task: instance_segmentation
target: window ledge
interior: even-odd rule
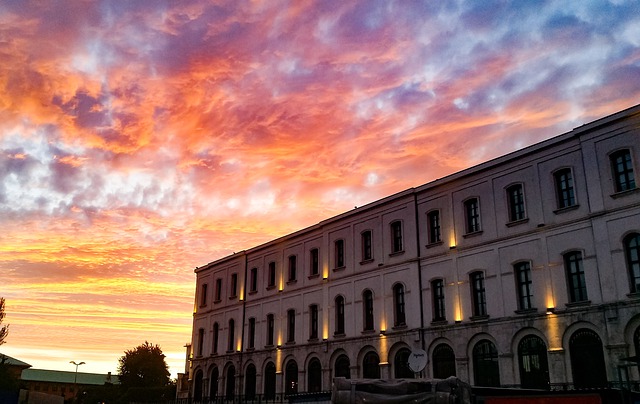
[[[289,285],[297,283],[297,280],[295,279],[291,279],[293,280],[288,280],[286,284]]]
[[[221,299],[217,299],[212,303],[216,304],[221,302]]]
[[[360,265],[363,265],[368,264],[374,262],[374,259],[372,258],[368,259],[366,259],[359,262]]]
[[[252,290],[247,293],[250,295],[252,295],[257,294],[257,290]]]
[[[271,349],[274,348],[274,345],[272,344],[268,344],[264,346],[266,350],[267,349]]]
[[[575,204],[569,206],[557,209],[552,212],[555,214],[561,214],[570,211],[578,209],[580,205],[579,204]]]
[[[309,338],[307,341],[311,343],[316,342],[320,341],[319,340],[319,338],[317,337],[311,337],[313,338]]]
[[[266,287],[266,290],[270,290],[275,289],[275,285],[270,285]]]
[[[428,248],[431,248],[436,247],[442,245],[443,245],[443,241],[441,240],[437,241],[431,243],[429,243],[424,247]]]
[[[388,255],[391,257],[393,257],[403,255],[405,252],[405,250],[401,250],[399,251],[393,252]]]
[[[310,274],[308,277],[308,279],[311,279],[309,280],[319,278],[319,273],[315,274]]]
[[[236,351],[232,350],[228,350],[227,349],[226,354],[232,354]]]
[[[565,305],[567,308],[580,307],[592,305],[590,300],[586,300],[584,301],[574,302],[566,303]]]
[[[255,351],[255,347],[250,347],[252,348],[247,348],[246,351],[249,352]]]
[[[338,272],[346,269],[346,266],[339,266],[341,267],[336,267],[331,270],[334,272]]]
[[[616,199],[622,197],[639,192],[640,192],[640,188],[636,187],[635,188],[628,190],[616,192],[615,193],[610,195],[611,198]]]
[[[229,300],[235,300],[237,297],[237,295],[232,295],[234,296],[229,296]]]
[[[636,299],[640,299],[640,292],[632,292],[626,295],[628,298],[636,300]]]
[[[403,330],[408,328],[407,324],[397,324],[399,325],[394,325],[392,328],[392,330]]]
[[[296,341],[288,341],[284,343],[286,344],[284,345],[289,346],[297,344],[294,342]]]
[[[218,355],[218,352],[213,352],[209,355],[213,357]]]
[[[537,308],[531,308],[527,309],[520,309],[513,311],[517,314],[522,314],[520,315],[529,314],[537,313]]]
[[[431,326],[438,326],[447,325],[448,323],[449,322],[445,319],[434,320],[430,322]]]
[[[346,334],[344,333],[334,333],[334,337],[339,338],[347,337],[346,336]]]
[[[516,221],[511,221],[507,223],[506,224],[507,227],[512,227],[517,226],[521,224],[525,224],[525,223],[529,222],[529,218],[523,218],[525,219],[514,220]]]
[[[374,330],[376,329],[369,329],[361,331],[361,334],[366,335],[372,335],[378,333]]]
[[[481,321],[488,320],[490,316],[488,315],[479,315],[475,316],[471,316],[470,319],[472,321]]]
[[[478,236],[482,234],[484,232],[481,230],[477,230],[479,231],[476,231],[464,234],[463,237],[464,238],[468,238]]]

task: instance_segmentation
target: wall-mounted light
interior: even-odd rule
[[[281,345],[279,343],[276,347],[277,349],[281,349]]]
[[[551,315],[549,314],[554,314],[555,312],[555,307],[547,307],[546,312],[546,314]]]
[[[384,336],[386,334],[386,330],[381,330],[380,332],[380,336]]]

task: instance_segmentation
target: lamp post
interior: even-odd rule
[[[78,368],[81,364],[82,365],[86,363],[84,361],[77,363],[75,361],[71,361],[68,363],[74,364],[76,368],[75,367],[74,384],[74,402],[77,398],[77,378]]]

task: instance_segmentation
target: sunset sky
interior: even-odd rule
[[[385,196],[424,183],[543,140],[640,102],[640,1],[447,1],[373,0],[51,1],[1,0],[0,5],[0,297],[5,297],[9,335],[0,352],[44,369],[75,370],[70,360],[87,362],[78,371],[116,373],[118,357],[146,340],[160,345],[167,357],[173,377],[184,369],[184,346],[190,339],[195,286],[195,267],[288,233]]]

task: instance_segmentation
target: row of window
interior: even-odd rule
[[[608,381],[602,341],[597,333],[590,329],[582,328],[572,333],[569,339],[569,357],[571,364],[574,386],[591,388],[606,386]],[[548,348],[542,338],[534,334],[528,334],[521,339],[517,346],[517,357],[521,388],[550,389],[548,357]],[[472,346],[471,361],[473,368],[473,384],[477,386],[497,387],[501,386],[498,349],[490,339],[484,338],[479,340]],[[433,378],[442,379],[457,375],[456,356],[453,347],[446,343],[440,343],[433,348],[430,361]],[[318,392],[323,390],[322,379],[322,366],[319,358],[315,357],[308,361],[306,372],[306,392]],[[400,349],[393,355],[392,374],[395,379],[414,378],[415,374],[408,368],[408,361],[411,351],[405,347]],[[379,354],[372,350],[363,355],[360,374],[354,377],[377,379],[381,378]],[[284,370],[285,394],[296,394],[299,389],[299,374],[298,365],[294,358],[285,363]],[[266,364],[263,371],[263,399],[274,399],[276,394],[276,365],[271,359]],[[330,378],[339,377],[352,378],[351,360],[344,352],[334,359]],[[244,394],[246,399],[253,399],[257,392],[257,369],[251,362],[245,370]],[[230,362],[225,373],[225,396],[230,397],[235,395],[236,369]],[[194,397],[201,400],[205,394],[202,390],[204,374],[199,368],[194,375]],[[209,397],[218,397],[219,371],[215,366],[211,371]],[[640,352],[640,327],[635,330],[633,343],[636,352]]]

